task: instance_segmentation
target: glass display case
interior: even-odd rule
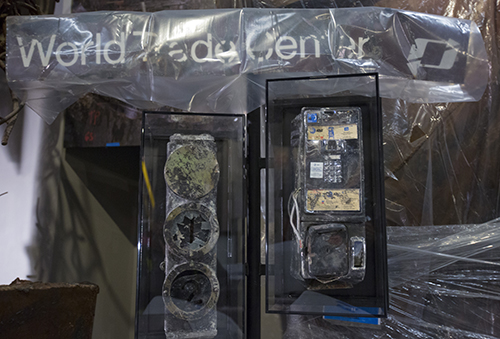
[[[162,112],[145,112],[143,119],[141,200],[137,291],[136,338],[260,338],[261,276],[266,275],[266,311],[272,313],[314,314],[328,316],[385,317],[388,306],[381,122],[377,74],[362,75],[313,78],[292,78],[267,81],[267,106],[245,115]],[[266,245],[265,266],[261,260],[261,245]],[[260,232],[265,223],[265,238]]]
[[[143,119],[142,162],[142,181],[136,324],[136,338],[243,338],[245,315],[245,273],[246,205],[245,144],[246,117],[242,115],[223,115],[145,112]]]
[[[266,275],[267,303],[266,308],[268,312],[360,317],[386,316],[388,306],[386,245],[381,120],[377,73],[345,76],[267,80],[267,161],[266,170],[267,204],[266,209],[267,235]]]

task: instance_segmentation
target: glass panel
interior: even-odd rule
[[[246,205],[246,186],[244,173],[245,117],[241,115],[221,115],[145,112],[143,125],[141,203],[139,256],[136,323],[138,338],[200,337],[207,338],[243,338],[245,282],[244,255]]]
[[[378,92],[378,77],[375,73],[362,75],[268,80],[267,85],[267,144],[269,157],[267,163],[267,239],[268,243],[266,279],[268,312],[354,316],[384,316],[387,311],[387,281],[385,231],[385,216],[383,192],[383,165],[381,127]]]

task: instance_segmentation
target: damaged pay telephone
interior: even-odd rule
[[[348,288],[364,280],[366,265],[366,248],[364,218],[365,218],[363,198],[364,194],[363,181],[364,174],[363,157],[363,147],[361,109],[357,107],[304,107],[292,122],[291,143],[295,169],[295,189],[289,196],[288,211],[296,248],[292,271],[297,278],[303,280],[316,280],[322,285],[340,286]]]

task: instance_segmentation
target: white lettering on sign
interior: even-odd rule
[[[25,46],[24,46],[22,38],[18,37],[17,38],[18,43],[20,47],[21,56],[24,67],[29,67],[35,50],[35,46],[37,46],[40,58],[43,66],[47,66],[49,62],[54,46],[56,35],[52,35],[50,39],[49,45],[45,54],[43,51],[43,47],[40,41],[33,39],[31,45],[29,49],[28,54],[26,54]]]
[[[178,43],[176,42],[171,42],[169,46],[169,47],[174,50],[169,51],[168,55],[174,59],[174,61],[183,62],[187,60],[188,59],[186,54],[183,51],[183,50],[178,47]]]
[[[203,63],[207,61],[207,59],[212,59],[212,36],[209,32],[207,35],[207,39],[206,41],[200,40],[196,41],[192,46],[191,51],[191,56],[194,61],[198,63]],[[205,46],[207,51],[205,55],[201,57],[198,57],[197,53],[197,49],[199,45]]]
[[[222,47],[227,45],[226,41],[224,40],[217,44],[215,48],[215,57],[219,60],[224,63],[228,62],[232,62],[236,57],[237,55],[236,46],[231,40],[229,43],[229,48],[226,52]]]
[[[77,46],[73,43],[69,42],[66,42],[59,45],[56,51],[56,58],[57,60],[62,66],[69,67],[73,65],[77,62],[78,56]],[[61,56],[61,55],[66,54],[70,54],[67,52],[62,53],[63,49],[67,46],[71,48],[70,49],[73,53],[72,60],[68,62],[63,60]]]
[[[283,59],[286,60],[292,59],[296,55],[297,51],[297,43],[295,39],[291,37],[283,36],[285,37],[280,37],[276,42],[275,48],[278,56]]]
[[[29,43],[17,36],[17,42],[19,46],[22,62],[25,68],[30,67],[33,61],[39,59],[44,67],[48,65],[52,57],[55,57],[55,61],[65,67],[70,67],[77,64],[86,65],[91,62],[98,64],[106,63],[112,65],[125,63],[127,51],[127,44],[130,36],[140,39],[141,56],[144,62],[148,61],[148,54],[154,48],[155,53],[165,47],[165,55],[169,57],[172,62],[186,62],[188,59],[200,64],[211,62],[229,63],[239,59],[239,53],[237,49],[237,42],[225,40],[217,40],[208,32],[205,38],[191,42],[166,41],[162,43],[155,42],[156,34],[142,31],[133,31],[131,35],[121,32],[118,40],[104,40],[102,33],[97,33],[89,40],[83,42],[73,41],[64,41],[56,46],[57,35],[51,35],[47,42],[44,38],[40,40],[32,39]],[[274,37],[270,32],[256,36],[254,32],[248,36],[245,44],[246,52],[250,59],[262,62],[274,57],[284,60],[289,60],[295,58],[319,58],[321,54],[320,40],[316,35],[292,37],[286,36]],[[357,52],[354,57],[359,59],[364,56],[363,45],[370,39],[366,38],[359,38],[356,45],[350,37],[350,46],[339,46],[339,48],[350,49],[356,48]]]
[[[124,63],[125,61],[125,47],[126,49],[125,40],[125,34],[122,32],[120,35],[120,41],[112,40],[106,43],[104,47],[104,59],[110,64]],[[119,49],[120,53],[119,57],[117,59],[113,60],[109,55],[110,50],[112,45],[117,45]]]

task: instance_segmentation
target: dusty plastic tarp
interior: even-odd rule
[[[406,9],[418,10],[474,20],[482,33],[488,57],[488,66],[487,87],[480,101],[473,103],[414,104],[399,100],[383,99],[382,104],[384,127],[384,154],[386,170],[385,190],[386,194],[387,220],[390,225],[403,225],[408,226],[431,225],[475,224],[487,222],[500,216],[500,132],[500,120],[499,73],[500,75],[498,20],[500,12],[497,3],[492,0],[467,0],[445,1],[427,0],[422,2],[418,1],[406,1],[399,4]],[[380,5],[396,5],[396,1],[384,0]]]
[[[356,325],[348,326],[319,317],[295,316],[288,316],[284,338],[306,338],[311,339],[322,338],[430,338],[498,338],[500,334],[500,326],[495,320],[500,308],[499,270],[500,266],[498,259],[500,243],[500,219],[483,224],[419,227],[391,227],[387,228],[390,295],[390,310],[389,315],[379,328],[365,328]]]
[[[254,0],[251,1],[252,7],[261,8],[284,8],[282,7],[291,8],[339,8],[352,7],[373,6],[376,2],[376,0]]]
[[[99,12],[75,14],[65,17],[11,17],[8,21],[8,36],[7,75],[10,87],[49,123],[58,113],[89,91],[116,98],[139,108],[150,109],[165,105],[188,111],[231,113],[246,113],[264,104],[264,79],[272,77],[380,72],[380,95],[387,98],[398,98],[413,102],[461,102],[478,100],[484,92],[488,72],[485,48],[478,29],[471,21],[379,8],[358,8],[354,9],[255,9],[204,11],[165,11],[153,13],[113,12]]]

